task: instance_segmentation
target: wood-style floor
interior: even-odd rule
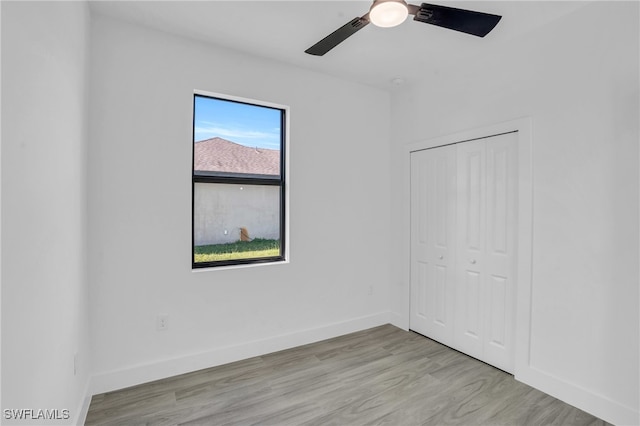
[[[389,324],[371,329],[296,348],[94,396],[87,416],[86,425],[352,425],[378,424],[399,425],[442,425],[446,424],[479,425],[605,425],[603,421],[517,381],[510,375],[413,332],[406,332]]]

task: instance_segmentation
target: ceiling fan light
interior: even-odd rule
[[[408,9],[405,1],[401,0],[376,0],[372,6],[369,13],[369,18],[370,22],[379,27],[383,27],[387,28],[396,26],[404,22],[408,15]]]

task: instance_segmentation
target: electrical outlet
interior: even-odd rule
[[[168,314],[158,314],[156,320],[156,329],[159,331],[163,331],[167,329],[168,327]]]
[[[79,354],[75,353],[73,359],[73,373],[75,377],[77,375],[78,359],[78,355]]]

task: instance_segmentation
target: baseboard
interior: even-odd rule
[[[569,404],[574,406],[599,418],[615,425],[636,425],[640,424],[640,412],[610,399],[538,369],[534,367],[529,366],[524,368],[516,369],[515,379],[535,388]]]
[[[390,323],[390,312],[381,312],[375,314],[313,328],[244,343],[232,346],[217,348],[203,353],[191,354],[176,358],[156,361],[108,372],[99,373],[91,376],[90,395],[94,395],[194,371],[262,355],[273,352],[307,344],[385,324]]]
[[[91,382],[89,378],[86,383],[82,398],[78,405],[78,407],[75,412],[76,414],[74,422],[75,426],[81,426],[85,424],[86,419],[90,404],[92,395],[90,392],[90,388]]]

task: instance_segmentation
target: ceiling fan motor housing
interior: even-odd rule
[[[377,5],[383,3],[400,3],[406,6],[407,8],[407,4],[406,1],[402,0],[374,0],[372,5],[370,9],[371,10]]]
[[[374,0],[368,14],[368,19],[375,25],[381,27],[394,27],[404,22],[409,12],[409,8],[407,4],[404,0]]]

